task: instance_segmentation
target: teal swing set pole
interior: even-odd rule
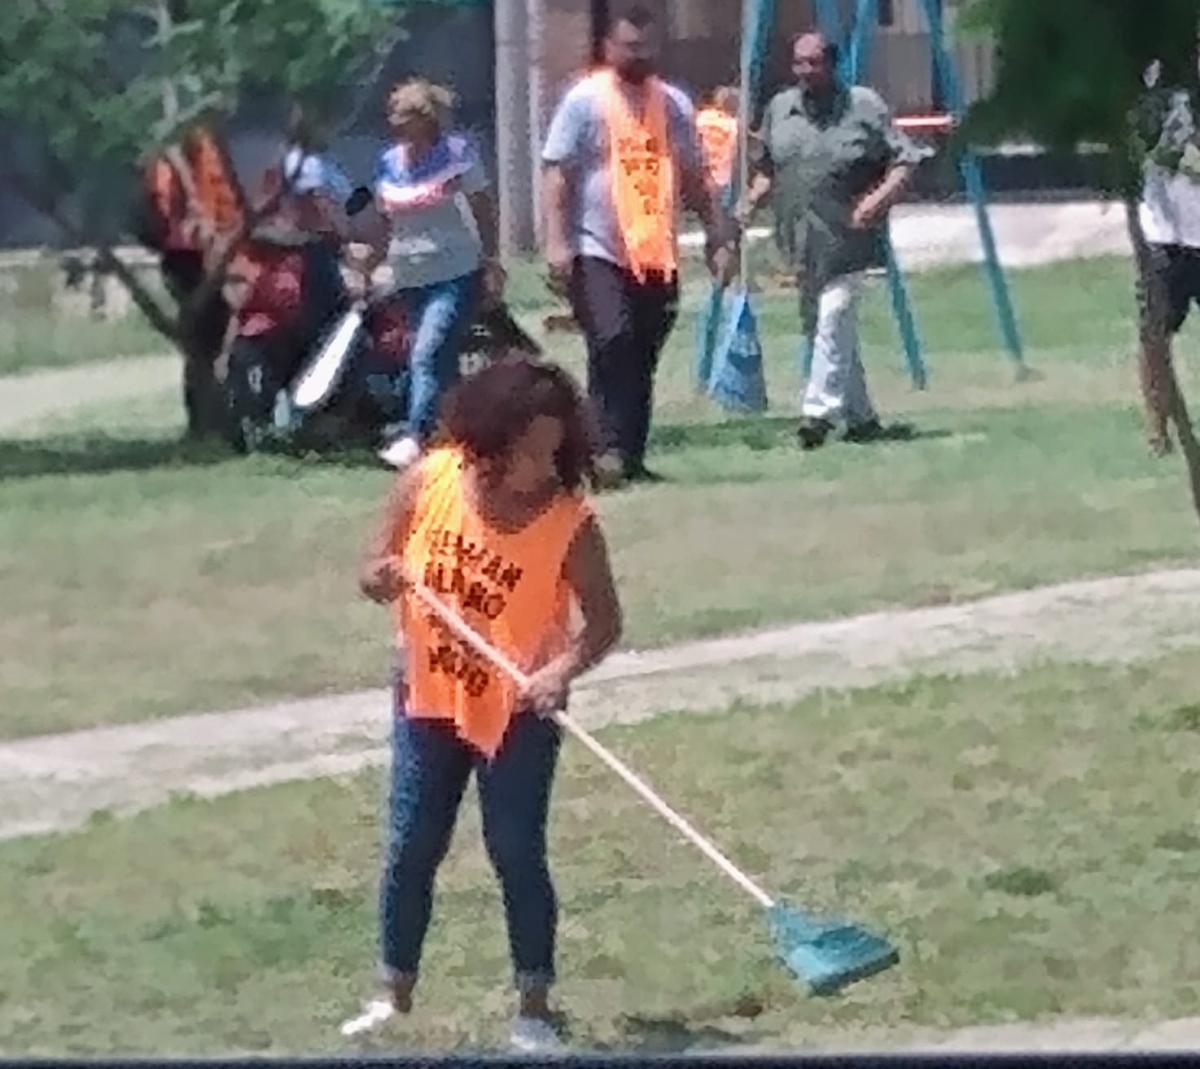
[[[775,15],[775,0],[745,0],[742,15],[742,35],[740,69],[739,138],[738,196],[744,195],[749,178],[749,134],[762,84],[763,72]]]
[[[892,305],[913,384],[919,391],[928,387],[928,372],[922,356],[922,347],[902,271],[896,257],[890,234],[886,229],[883,238],[887,281]],[[850,81],[854,84],[864,84],[869,70],[870,46],[878,19],[878,0],[858,0],[853,38],[850,53]]]
[[[841,47],[844,37],[837,0],[816,0],[816,6],[818,23],[827,39],[836,43]],[[846,58],[843,56],[843,65]]]
[[[849,81],[855,84],[861,84],[869,72],[870,48],[872,41],[874,29],[878,21],[878,0],[857,0],[849,44],[847,59],[848,65],[846,69]]]
[[[737,165],[731,180],[727,208],[731,209],[745,193],[749,170],[748,137],[762,78],[775,12],[775,0],[742,0],[742,35],[740,53],[739,135]],[[725,303],[725,288],[714,281],[700,321],[694,375],[697,392],[702,395],[708,391],[714,352],[719,340],[722,310]],[[743,285],[749,286],[749,272],[748,241],[739,242],[739,269]]]
[[[1017,322],[1005,276],[1001,265],[988,209],[987,195],[977,154],[968,148],[959,164],[965,187],[974,209],[984,255],[984,270],[990,287],[1002,337],[1009,355],[1017,367],[1018,378],[1028,375]],[[946,46],[941,4],[940,0],[923,0],[935,69],[946,105],[957,120],[962,118],[964,102],[952,59]]]

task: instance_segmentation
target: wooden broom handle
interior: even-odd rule
[[[774,900],[718,850],[712,843],[671,807],[644,781],[601,744],[565,712],[554,712],[554,719],[622,779],[666,820],[764,908],[772,908]],[[527,687],[530,677],[503,654],[480,636],[424,585],[406,579],[412,591],[462,639],[511,677],[520,687]]]

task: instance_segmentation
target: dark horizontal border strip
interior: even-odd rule
[[[500,1069],[538,1064],[558,1065],[575,1069],[621,1069],[633,1066],[675,1067],[702,1066],[706,1069],[893,1069],[911,1066],[929,1069],[972,1067],[1003,1069],[1143,1069],[1181,1069],[1185,1066],[1200,1066],[1200,1052],[992,1053],[939,1051],[935,1052],[880,1054],[757,1055],[739,1056],[729,1054],[643,1055],[582,1054],[546,1059],[533,1059],[516,1055],[409,1055],[357,1057],[299,1057],[173,1058],[31,1059],[0,1058],[0,1069],[207,1069],[419,1069],[448,1069],[452,1067]]]

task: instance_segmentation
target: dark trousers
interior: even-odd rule
[[[348,296],[339,265],[340,249],[332,240],[311,241],[304,247],[304,275],[303,286],[304,296],[303,321],[299,331],[301,342],[295,363],[288,376],[297,372],[317,339],[348,306]]]
[[[585,334],[588,354],[588,392],[599,420],[605,452],[618,454],[627,473],[637,473],[643,466],[652,412],[654,379],[661,351],[677,319],[679,294],[677,279],[652,278],[643,283],[617,265],[598,258],[580,257],[575,263],[570,297],[575,317]]]
[[[473,770],[476,776],[487,852],[501,884],[516,986],[520,991],[553,984],[557,903],[547,864],[546,825],[551,786],[560,744],[560,731],[554,723],[529,713],[515,716],[496,756],[491,762],[459,738],[451,722],[406,717],[401,710],[395,721],[389,835],[381,887],[381,943],[383,972],[387,980],[417,976],[424,938],[430,921],[435,873],[448,850],[462,794]]]
[[[1178,245],[1151,245],[1153,267],[1164,283],[1168,302],[1167,313],[1167,329],[1173,335],[1181,330],[1187,318],[1190,307],[1194,302],[1200,308],[1200,249]]]

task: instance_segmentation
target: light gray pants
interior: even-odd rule
[[[857,272],[836,277],[829,281],[815,297],[816,307],[806,318],[811,322],[814,317],[812,369],[802,403],[803,417],[855,427],[877,419],[868,391],[858,340],[858,318],[860,301],[865,281],[865,272]]]

